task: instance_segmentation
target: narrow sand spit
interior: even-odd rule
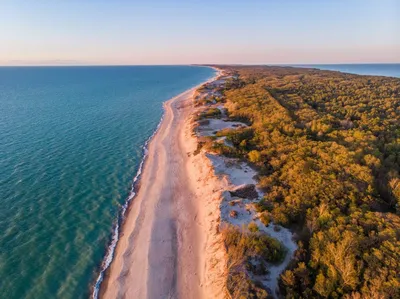
[[[106,274],[106,278],[101,287],[100,298],[223,298],[225,293],[225,253],[220,235],[217,233],[219,222],[219,206],[221,199],[221,191],[227,186],[214,175],[210,162],[203,153],[193,155],[197,145],[196,137],[192,136],[191,117],[194,111],[192,98],[195,88],[165,103],[165,113],[163,121],[158,131],[149,145],[148,157],[145,164],[138,193],[132,203],[121,233],[112,264]]]

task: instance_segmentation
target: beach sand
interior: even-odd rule
[[[164,118],[158,131],[150,143],[137,195],[133,200],[123,226],[112,264],[106,273],[106,277],[101,286],[100,298],[224,298],[226,289],[225,252],[221,236],[218,232],[220,218],[219,205],[225,184],[215,176],[211,163],[203,153],[194,155],[197,145],[197,139],[192,133],[194,107],[193,102],[194,88],[165,103],[165,111]]]

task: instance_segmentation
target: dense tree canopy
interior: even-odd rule
[[[266,193],[261,207],[268,206],[264,213],[275,221],[296,231],[300,247],[291,266],[281,277],[281,291],[289,298],[329,297],[366,298],[400,298],[400,174],[400,79],[385,77],[361,76],[321,70],[283,67],[226,67],[222,69],[234,75],[220,92],[224,95],[229,117],[250,124],[248,128],[219,132],[232,142],[234,148],[218,144],[216,149],[226,155],[247,159],[260,169],[259,185]]]

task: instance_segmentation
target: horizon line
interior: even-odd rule
[[[86,67],[104,67],[109,66],[116,67],[139,66],[294,66],[331,65],[385,65],[400,64],[400,60],[399,62],[349,62],[327,63],[322,62],[320,63],[202,63],[162,64],[14,64],[16,65],[8,64],[0,64],[0,67]]]

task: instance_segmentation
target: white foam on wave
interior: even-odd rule
[[[104,258],[101,267],[100,272],[93,287],[92,298],[94,299],[98,299],[99,292],[104,276],[105,271],[108,269],[114,257],[115,249],[117,245],[119,239],[119,235],[120,225],[124,221],[126,212],[128,208],[131,201],[136,196],[136,192],[135,192],[138,180],[140,179],[145,161],[148,154],[148,145],[152,139],[158,131],[164,119],[165,113],[165,106],[163,102],[163,113],[161,118],[155,130],[151,136],[147,139],[142,148],[143,154],[138,170],[134,178],[133,178],[131,190],[127,198],[122,206],[117,219],[115,223],[112,235],[112,239],[108,247]]]
[[[164,101],[163,106],[163,113],[159,122],[155,130],[151,136],[147,139],[142,148],[143,150],[143,156],[137,172],[132,182],[132,187],[130,193],[125,202],[122,206],[118,217],[115,223],[113,231],[112,238],[111,242],[107,249],[105,256],[101,265],[101,269],[99,274],[93,287],[92,298],[94,299],[98,299],[99,292],[104,276],[105,271],[109,268],[110,265],[113,260],[115,249],[119,239],[119,234],[120,224],[123,223],[126,211],[131,201],[136,195],[135,188],[136,190],[137,182],[141,176],[143,167],[148,153],[148,145],[152,139],[158,131],[164,119],[166,111]],[[215,73],[217,74],[205,83],[210,82],[214,80],[218,77],[220,73],[219,72]],[[187,90],[189,91],[203,84],[203,83],[193,87]],[[177,96],[172,98],[171,100],[179,96]]]

